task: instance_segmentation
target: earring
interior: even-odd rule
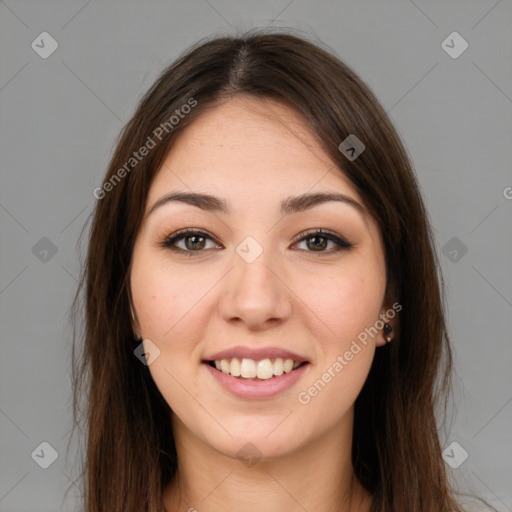
[[[392,341],[393,339],[390,334],[392,332],[392,328],[390,324],[389,323],[385,323],[384,326],[384,330],[386,333],[386,335],[384,337],[385,341],[388,343]]]

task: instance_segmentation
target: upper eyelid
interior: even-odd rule
[[[185,238],[196,235],[203,236],[219,243],[216,238],[216,237],[211,234],[207,231],[197,228],[185,228],[177,231],[165,237],[163,241],[174,239]]]

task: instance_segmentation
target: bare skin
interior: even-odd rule
[[[382,331],[359,345],[360,349],[339,372],[332,365],[351,348],[358,335],[389,311],[392,301],[386,299],[386,274],[383,247],[379,230],[350,181],[331,163],[298,114],[272,101],[237,97],[202,114],[176,141],[152,184],[147,203],[146,216],[137,237],[130,276],[135,312],[134,331],[157,346],[161,353],[149,367],[153,379],[172,410],[173,429],[179,461],[179,478],[166,487],[163,499],[167,511],[218,512],[222,511],[283,512],[302,510],[321,512],[369,512],[372,499],[355,477],[351,462],[354,403],[368,375],[375,351],[385,343]],[[255,400],[239,398],[220,386],[202,362],[209,354],[238,345],[254,348],[278,347],[296,352],[309,360],[307,369],[296,383],[275,397]],[[346,202],[330,201],[284,216],[279,212],[280,202],[291,196],[320,192],[343,194],[362,206],[362,210]],[[209,194],[225,200],[232,213],[213,212],[180,202],[166,202],[149,213],[156,201],[172,192]],[[303,231],[318,228],[337,234],[354,246],[336,251],[335,241],[315,241],[316,235],[299,236]],[[235,250],[250,235],[263,250],[250,264]],[[174,242],[180,253],[160,244],[184,227],[207,232],[204,240],[189,235]],[[316,394],[307,390],[330,369],[330,381]],[[255,465],[243,460],[238,451],[247,446],[254,451]]]

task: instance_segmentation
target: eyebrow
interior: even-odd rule
[[[280,214],[287,215],[303,212],[316,206],[331,201],[335,201],[344,203],[352,206],[358,210],[361,214],[366,215],[366,210],[362,205],[351,197],[337,193],[320,192],[322,193],[307,193],[296,196],[291,196],[284,200],[280,204]],[[170,202],[179,202],[198,207],[204,211],[221,213],[229,215],[231,211],[225,199],[222,199],[208,194],[192,193],[170,193],[163,196],[154,203],[148,212],[148,216],[158,208]]]

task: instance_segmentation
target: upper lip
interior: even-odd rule
[[[260,360],[267,358],[276,358],[291,359],[295,362],[308,362],[307,358],[291,351],[283,349],[279,347],[253,348],[241,346],[237,346],[231,348],[225,349],[206,357],[205,361],[211,361],[234,358]]]

